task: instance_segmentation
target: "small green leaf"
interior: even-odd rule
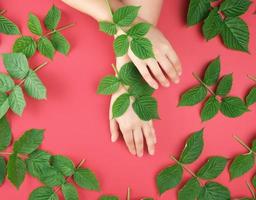
[[[4,157],[0,157],[0,187],[2,185],[5,179],[6,175],[6,163]]]
[[[157,102],[153,97],[149,96],[140,96],[142,97],[137,97],[132,105],[133,109],[135,112],[139,117],[141,119],[145,121],[148,121],[152,119],[159,119],[158,111],[157,106]]]
[[[186,144],[179,159],[181,163],[188,164],[192,163],[199,157],[202,152],[204,146],[203,135],[203,129],[194,133],[187,139]]]
[[[15,85],[14,81],[12,80],[10,76],[3,73],[0,73],[0,92],[7,92],[13,89]]]
[[[29,70],[29,67],[27,59],[24,54],[20,53],[11,53],[9,54],[3,54],[3,59],[4,65],[11,77],[19,79],[21,79],[25,78]]]
[[[43,35],[42,34],[42,28],[40,22],[40,21],[37,16],[31,13],[29,15],[28,26],[29,30],[33,33],[39,36]]]
[[[202,85],[198,85],[190,89],[183,93],[179,102],[179,106],[190,106],[195,105],[202,101],[206,98],[207,94],[207,89]]]
[[[140,80],[142,79],[142,77],[139,72],[135,65],[131,62],[129,62],[123,65],[118,73],[118,77],[120,78],[123,83],[130,86],[136,83]]]
[[[65,55],[67,55],[69,53],[70,49],[70,45],[68,41],[60,32],[57,31],[53,33],[50,39],[50,40],[52,43],[52,44],[57,51]]]
[[[23,93],[21,87],[17,85],[16,87],[15,85],[15,87],[10,94],[8,98],[9,99],[9,103],[10,107],[14,113],[18,114],[17,115],[21,116],[26,105],[26,104]]]
[[[182,190],[179,190],[178,195],[178,200],[193,200],[197,199],[198,196],[201,189],[200,184],[196,178],[193,178],[189,179],[185,185],[180,189]]]
[[[44,130],[35,129],[31,129],[27,131],[14,143],[14,152],[22,154],[29,154],[36,150],[41,144],[42,143]]]
[[[60,155],[56,155],[52,157],[52,166],[58,170],[65,176],[71,176],[74,172],[75,168],[73,162],[67,157]]]
[[[112,196],[108,195],[104,195],[100,197],[99,200],[119,200],[119,198],[115,196],[110,195]]]
[[[13,52],[20,53],[26,54],[24,55],[28,58],[29,58],[35,54],[36,50],[36,43],[32,37],[28,36],[23,36],[19,38],[15,41],[15,42],[13,46]]]
[[[36,189],[30,194],[29,199],[30,200],[59,200],[58,196],[57,195],[51,187],[41,186],[43,187],[40,187]]]
[[[100,31],[101,31],[108,34],[109,35],[115,35],[117,32],[117,28],[115,24],[111,22],[104,21],[100,21],[99,24]]]
[[[253,87],[250,91],[248,95],[246,97],[246,105],[249,106],[250,106],[256,102],[256,87]]]
[[[98,191],[100,188],[99,183],[95,175],[90,169],[86,168],[80,168],[76,170],[74,176],[74,181],[81,187],[86,189]]]
[[[248,111],[248,109],[243,101],[238,97],[226,97],[222,99],[220,110],[224,115],[228,117],[233,118],[240,116],[244,113]]]
[[[256,175],[254,175],[252,179],[252,183],[255,189],[256,189]]]
[[[43,55],[51,59],[53,58],[55,51],[54,47],[50,40],[48,38],[44,37],[40,37],[40,39],[38,41],[38,51]]]
[[[111,76],[107,76],[103,78],[100,82],[98,86],[97,92],[98,94],[109,95],[114,93],[118,90],[120,85],[120,81],[114,76],[110,75]]]
[[[220,11],[223,12],[226,17],[235,17],[239,16],[243,14],[247,11],[249,7],[252,2],[248,0],[226,0],[222,2],[220,6]]]
[[[181,182],[182,177],[183,173],[183,169],[180,165],[176,164],[176,165],[171,166],[164,169],[157,174],[157,187],[160,194],[162,194],[168,190],[173,188]]]
[[[134,6],[125,6],[120,8],[113,13],[113,19],[114,23],[118,25],[119,26],[128,26],[135,20],[138,15],[138,10],[139,12],[140,7]]]
[[[37,75],[33,70],[30,70],[28,75],[25,80],[24,85],[24,87],[28,95],[36,99],[46,99],[47,93],[45,86],[43,84]]]
[[[0,93],[0,119],[6,114],[9,109],[9,103],[8,96],[4,93]]]
[[[218,95],[224,97],[228,95],[229,94],[232,87],[233,82],[233,78],[232,74],[228,74],[228,75],[223,76],[219,82],[216,90],[216,95]]]
[[[204,23],[202,27],[204,37],[208,40],[212,39],[213,38],[222,32],[223,22],[221,17],[219,13],[218,14],[218,9],[216,6],[210,13],[206,19],[205,18]]]
[[[142,37],[146,35],[150,29],[151,25],[152,24],[146,23],[142,23],[144,22],[140,23],[139,23],[133,26],[128,30],[127,34],[133,38],[138,37]]]
[[[61,12],[57,7],[53,5],[49,11],[48,12],[44,20],[44,23],[47,29],[50,30],[54,30],[57,26],[61,18]]]
[[[201,117],[202,121],[206,121],[212,119],[218,112],[220,108],[220,104],[218,100],[217,100],[215,96],[210,96],[208,100],[205,103],[203,108],[201,112]]]
[[[150,40],[146,38],[140,37],[136,38],[133,38],[131,42],[131,49],[134,54],[139,58],[141,59],[154,58],[154,56],[152,44]]]
[[[114,45],[113,43],[114,47],[115,55],[118,57],[125,55],[128,51],[129,47],[129,43],[128,36],[124,34],[119,36],[114,40]]]
[[[199,196],[198,200],[229,200],[231,199],[229,189],[218,183],[212,182],[208,182],[202,189]]]
[[[204,78],[203,81],[206,85],[211,86],[217,83],[218,79],[219,79],[220,71],[220,58],[218,57],[212,61],[208,66],[204,74]]]
[[[67,183],[62,185],[62,190],[65,200],[79,200],[77,189],[71,184]]]
[[[234,158],[229,169],[231,179],[233,179],[241,176],[247,172],[251,169],[253,168],[254,164],[254,157],[253,153],[249,153],[247,154],[239,155]]]
[[[210,158],[209,158],[206,164],[203,165],[203,167],[201,167],[197,174],[197,176],[203,179],[208,180],[213,179],[219,176],[223,171],[227,163],[227,159],[223,157],[215,156]]]
[[[187,24],[190,26],[194,25],[198,23],[203,20],[203,19],[207,17],[207,16],[210,11],[211,5],[210,6],[210,1],[206,0],[190,0],[187,16]]]
[[[113,118],[117,118],[124,114],[128,108],[130,104],[130,95],[127,93],[120,95],[115,101],[113,104],[112,110],[112,114]]]
[[[241,19],[236,17],[237,18],[227,18],[224,20],[223,29],[221,33],[221,36],[224,43],[226,47],[231,48],[229,49],[239,50],[244,52],[248,52],[249,36],[249,32],[247,24]]]
[[[18,154],[12,154],[9,158],[9,160],[7,166],[7,174],[8,178],[14,186],[18,189],[23,182],[25,177],[26,170],[26,166],[24,161],[20,158],[16,155]]]
[[[20,34],[20,31],[16,24],[7,18],[1,15],[0,16],[0,33],[3,33],[9,35],[16,35]]]
[[[6,117],[5,116],[0,119],[0,151],[4,150],[10,145],[12,136],[11,131],[10,125]]]
[[[66,182],[64,176],[58,170],[53,167],[44,167],[41,174],[39,174],[39,177],[38,177],[42,183],[43,183],[47,186],[52,187],[59,186],[65,183]]]

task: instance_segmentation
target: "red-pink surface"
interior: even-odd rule
[[[187,1],[166,0],[164,4],[161,17],[159,21],[159,27],[172,43],[181,59],[184,71],[181,84],[172,86],[168,89],[161,89],[157,91],[156,96],[159,102],[159,111],[162,120],[155,122],[158,140],[156,148],[156,155],[152,157],[147,155],[142,158],[137,158],[130,155],[121,140],[115,144],[111,143],[108,122],[108,115],[109,97],[103,97],[96,94],[96,87],[101,77],[113,71],[109,65],[115,61],[112,48],[112,39],[99,31],[97,23],[92,19],[58,1],[43,0],[9,0],[0,2],[0,8],[8,9],[6,15],[15,21],[21,27],[23,34],[28,34],[26,24],[28,13],[32,11],[42,18],[54,2],[63,12],[62,25],[72,22],[76,23],[75,27],[62,33],[69,39],[72,46],[70,55],[66,57],[57,53],[53,61],[38,73],[48,89],[48,99],[44,101],[37,101],[30,98],[26,98],[28,105],[22,118],[9,114],[14,137],[18,137],[26,130],[30,128],[42,128],[46,129],[44,141],[42,147],[54,154],[63,154],[69,156],[77,163],[83,158],[87,160],[85,165],[94,170],[100,182],[102,189],[100,193],[79,189],[80,199],[96,200],[100,194],[115,194],[124,200],[128,185],[132,188],[132,199],[148,196],[163,200],[176,199],[176,189],[167,192],[159,198],[155,184],[155,174],[164,167],[172,163],[169,155],[178,155],[188,135],[194,131],[205,128],[205,148],[201,157],[191,169],[198,169],[208,156],[217,155],[232,157],[237,154],[245,152],[244,148],[231,138],[233,134],[239,135],[246,143],[256,136],[256,106],[251,107],[252,111],[236,119],[225,118],[220,114],[209,122],[201,123],[199,115],[200,106],[184,108],[177,108],[179,96],[184,90],[197,83],[191,75],[192,71],[200,73],[209,61],[220,55],[222,64],[222,74],[233,72],[234,82],[232,94],[243,97],[254,83],[245,76],[249,74],[256,74],[256,26],[255,3],[251,6],[248,12],[243,17],[249,25],[250,31],[250,54],[238,52],[226,49],[221,43],[219,38],[206,42],[201,35],[200,25],[188,28],[185,23],[185,17],[187,9]],[[28,176],[18,191],[7,180],[0,190],[0,200],[26,200],[33,189],[40,185],[38,181]],[[250,194],[245,183],[255,173],[255,169],[241,178],[236,179],[230,182],[227,170],[217,180],[230,188],[233,198]],[[9,52],[16,36],[8,36],[0,35],[0,53]],[[48,59],[38,55],[30,61],[32,67]],[[189,174],[185,173],[186,180]]]

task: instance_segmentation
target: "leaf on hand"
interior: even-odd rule
[[[143,59],[154,58],[154,56],[152,44],[150,40],[146,38],[140,37],[138,38],[133,38],[131,41],[131,49],[132,51],[138,58]]]
[[[125,94],[120,95],[115,101],[113,104],[112,109],[112,114],[113,118],[117,118],[124,114],[127,110],[130,104],[130,95],[127,93],[123,93]]]
[[[15,84],[13,80],[10,76],[3,73],[0,73],[0,92],[4,92],[3,93],[10,91],[14,88]]]
[[[99,27],[100,31],[101,31],[109,35],[115,35],[117,33],[117,29],[116,24],[115,24],[111,22],[104,21],[100,21],[99,23]]]
[[[45,37],[40,37],[40,39],[38,41],[38,50],[40,53],[48,58],[52,59],[54,55],[55,51],[55,50],[53,45],[49,39]]]
[[[55,155],[54,157],[53,155],[51,162],[53,167],[59,171],[65,176],[70,176],[74,173],[75,169],[73,162],[67,157],[60,155]]]
[[[128,36],[124,34],[119,36],[114,40],[113,46],[114,46],[115,55],[118,57],[125,55],[128,51],[129,47],[129,43]]]
[[[8,95],[7,97],[6,93],[0,93],[0,119],[6,114],[9,109],[10,105],[9,104]]]
[[[179,106],[191,106],[197,104],[205,99],[207,95],[207,89],[202,85],[198,85],[190,89],[183,93],[179,102]]]
[[[1,15],[0,16],[0,33],[3,33],[9,35],[16,35],[20,34],[20,31],[16,24],[7,18]]]
[[[215,96],[210,96],[208,100],[205,103],[201,112],[201,117],[202,121],[206,121],[211,119],[217,114],[220,109],[220,104],[218,100],[217,100]]]
[[[29,30],[34,34],[39,35],[37,36],[41,36],[43,32],[42,33],[42,28],[40,22],[40,21],[37,16],[31,13],[29,15],[28,26]]]
[[[118,73],[118,76],[122,82],[126,85],[128,85],[130,86],[135,84],[142,79],[143,79],[135,65],[131,62],[129,62],[123,65]]]
[[[4,150],[10,145],[12,136],[11,131],[10,125],[6,117],[5,116],[0,119],[0,151]]]
[[[67,183],[66,183],[61,186],[63,195],[65,196],[63,197],[67,200],[79,200],[77,189],[71,184]]]
[[[54,30],[57,26],[61,18],[61,12],[57,7],[53,5],[49,11],[48,12],[44,20],[44,23],[47,29],[50,30]]]
[[[4,158],[5,157],[0,157],[0,187],[2,185],[5,179],[6,175],[6,162]]]
[[[140,23],[139,23],[133,26],[128,30],[127,34],[133,38],[138,37],[142,37],[146,35],[150,29],[151,25],[152,24],[146,23],[142,23],[144,22]]]
[[[227,96],[230,92],[232,87],[233,82],[233,78],[232,74],[228,74],[228,75],[223,76],[219,82],[216,90],[216,95],[222,96],[223,97]]]
[[[245,13],[248,9],[252,2],[248,0],[226,0],[222,2],[220,6],[220,11],[223,12],[226,17],[236,17],[241,15]]]
[[[113,19],[114,23],[121,27],[123,26],[127,26],[131,25],[131,23],[135,20],[138,15],[138,14],[140,7],[136,6],[125,6],[120,8],[113,13]]]
[[[13,48],[13,52],[17,53],[21,53],[25,54],[26,57],[29,58],[35,54],[36,50],[36,43],[32,37],[28,36],[23,36],[19,38],[15,41]]]
[[[208,66],[204,74],[204,76],[203,81],[206,85],[211,86],[217,83],[218,79],[219,79],[220,71],[220,58],[218,57],[212,61]]]
[[[40,187],[36,189],[30,194],[29,199],[30,200],[40,200],[38,199],[43,200],[59,200],[59,199],[57,195],[51,187],[43,186],[41,187]]]
[[[25,101],[23,93],[21,87],[17,85],[11,92],[8,98],[9,100],[9,104],[12,111],[18,115],[21,116],[23,112],[26,105],[26,101]]]
[[[211,200],[209,199],[218,200],[229,200],[231,199],[230,194],[230,193],[229,189],[222,185],[218,183],[214,182],[208,182],[201,190],[198,200]]]
[[[111,76],[107,76],[103,78],[100,82],[98,86],[97,92],[98,94],[109,95],[114,93],[118,90],[120,85],[120,81],[114,76],[110,75]]]
[[[69,55],[68,54],[70,50],[70,45],[68,41],[60,32],[57,31],[53,33],[50,39],[50,40],[52,43],[52,44],[55,49],[56,50],[61,53],[65,55]]]
[[[195,178],[190,178],[192,179],[189,179],[185,185],[179,190],[178,195],[178,200],[193,200],[197,199],[198,196],[201,189],[199,181]]]
[[[246,97],[246,105],[249,106],[250,106],[256,102],[256,87],[253,87],[250,91],[248,95]]]

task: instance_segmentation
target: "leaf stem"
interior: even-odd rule
[[[256,77],[248,74],[247,77],[253,81],[256,82]]]
[[[74,23],[70,23],[70,24],[63,26],[55,30],[49,32],[44,35],[45,37],[50,35],[56,32],[57,31],[62,31],[72,27],[76,24]]]
[[[193,73],[192,73],[195,79],[199,81],[212,95],[216,96],[216,95],[213,90],[206,85],[200,78],[197,74]]]
[[[127,192],[127,199],[125,200],[130,200],[131,198],[131,189],[132,188],[128,187]]]
[[[0,15],[2,15],[7,11],[4,9],[0,11]]]
[[[105,0],[106,3],[112,16],[113,16],[113,14],[112,9],[108,0]]]
[[[238,136],[234,135],[233,134],[233,138],[247,150],[250,152],[253,152],[255,155],[255,151],[254,153],[251,148],[242,141]]]
[[[11,152],[0,152],[0,155],[11,155],[13,153]]]
[[[247,180],[246,183],[249,190],[252,195],[253,199],[255,199],[256,198],[256,194],[253,188],[249,182]]]
[[[116,74],[117,75],[118,75],[118,71],[116,66],[113,64],[111,65],[113,69]]]

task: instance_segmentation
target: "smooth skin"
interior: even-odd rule
[[[158,20],[161,10],[163,0],[108,0],[110,6],[113,11],[117,10],[117,9],[126,5],[137,5],[142,7],[139,12],[139,16],[134,23],[143,22],[147,22],[152,24],[152,26],[146,37],[152,42],[155,58],[151,58],[142,60],[135,56],[129,48],[128,54],[122,57],[116,58],[116,63],[117,69],[120,69],[122,65],[130,61],[134,63],[146,82],[152,87],[156,89],[158,88],[160,84],[165,87],[170,86],[170,80],[175,83],[179,83],[182,72],[181,63],[176,53],[170,43],[157,27],[155,26]],[[111,112],[112,114],[112,106],[115,99],[121,94],[125,92],[124,88],[120,87],[119,91],[112,95],[110,106],[110,119],[111,141],[116,142],[121,132],[125,142],[131,154],[136,155],[139,157],[143,156],[144,140],[145,139],[149,154],[153,155],[155,152],[156,136],[152,121],[144,121],[138,118],[138,116],[134,112],[131,105],[124,115],[116,119],[112,119]],[[98,21],[111,21],[112,17],[106,0],[61,0],[64,2],[80,11],[89,15]],[[116,36],[122,33],[122,30],[119,30]]]

